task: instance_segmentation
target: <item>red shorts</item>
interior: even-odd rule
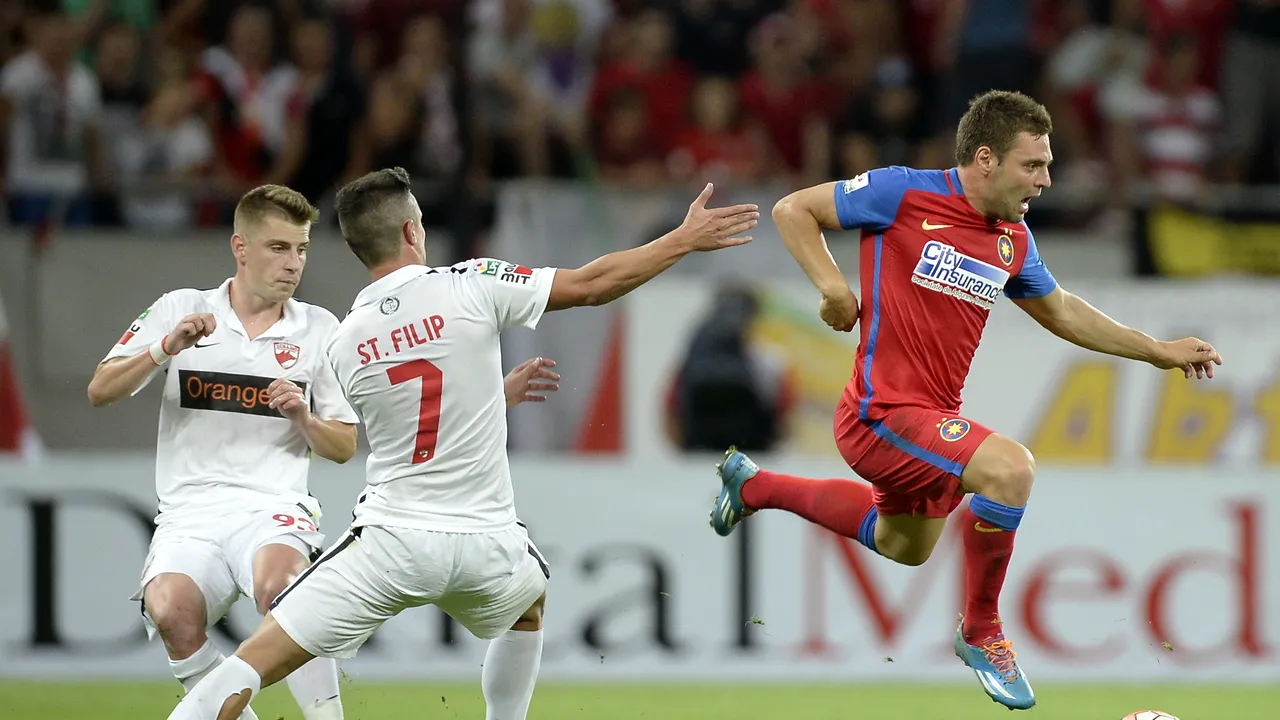
[[[856,406],[851,405],[847,395],[842,397],[835,416],[835,435],[837,446],[849,466],[860,476],[872,484],[877,512],[882,515],[909,515],[936,518],[948,517],[962,501],[964,493],[960,488],[960,475],[978,447],[993,431],[975,422],[939,411],[912,407],[894,409],[881,419],[868,421],[860,418]]]

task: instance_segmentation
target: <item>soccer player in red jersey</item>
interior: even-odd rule
[[[715,531],[726,536],[747,516],[762,509],[788,510],[904,565],[920,565],[928,559],[950,516],[967,493],[973,496],[961,519],[966,571],[966,610],[953,642],[958,657],[973,670],[990,698],[1014,710],[1033,707],[1035,697],[1000,626],[998,598],[1034,479],[1034,458],[1023,445],[960,415],[961,391],[991,309],[1002,292],[1050,332],[1085,349],[1183,371],[1186,377],[1209,378],[1222,359],[1210,344],[1192,337],[1165,343],[1122,325],[1059,286],[1042,261],[1024,218],[1031,200],[1049,186],[1051,117],[1044,107],[1020,93],[992,91],[975,98],[958,125],[956,167],[944,171],[889,167],[794,192],[777,203],[772,213],[785,244],[821,293],[820,317],[842,333],[861,328],[855,368],[836,410],[834,433],[839,450],[852,469],[865,480],[802,478],[760,468],[732,447],[718,469],[723,485],[711,515]],[[860,229],[860,304],[826,247],[821,229]]]

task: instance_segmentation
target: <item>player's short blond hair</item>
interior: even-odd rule
[[[273,214],[297,225],[308,225],[318,220],[319,212],[301,193],[285,186],[268,184],[257,187],[244,194],[237,204],[234,214],[234,222],[235,232],[243,234],[244,229],[249,225],[256,224]]]
[[[1025,132],[1036,137],[1050,134],[1053,129],[1050,113],[1042,104],[1019,92],[992,90],[975,97],[960,120],[957,128],[955,148],[957,164],[962,167],[972,164],[979,149],[986,145],[1000,160],[1013,147],[1019,134]]]

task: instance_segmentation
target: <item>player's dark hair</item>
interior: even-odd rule
[[[247,225],[260,222],[269,215],[275,214],[296,225],[308,225],[315,222],[319,215],[318,210],[300,193],[288,187],[270,184],[257,187],[244,194],[238,202],[234,212],[234,220],[235,232],[244,234]]]
[[[987,146],[999,160],[1013,147],[1020,133],[1026,132],[1037,138],[1052,133],[1052,121],[1049,111],[1041,104],[1019,92],[992,90],[971,99],[968,109],[959,121],[956,136],[956,159],[959,166],[972,164],[980,147]]]
[[[398,254],[404,220],[411,219],[411,180],[407,172],[400,166],[371,172],[351,182],[339,190],[335,198],[335,208],[343,237],[352,251],[366,267],[373,267],[394,258]]]

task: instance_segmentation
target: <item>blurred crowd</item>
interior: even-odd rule
[[[0,113],[3,189],[11,222],[36,223],[55,213],[69,223],[168,229],[227,222],[228,199],[261,182],[287,183],[322,205],[336,187],[372,168],[402,164],[418,180],[430,223],[465,233],[483,227],[495,182],[514,177],[578,178],[642,188],[698,179],[777,185],[783,190],[893,164],[941,168],[953,164],[951,134],[970,97],[992,87],[1031,92],[1055,113],[1055,181],[1116,210],[1131,202],[1130,188],[1144,184],[1165,199],[1194,203],[1210,183],[1280,183],[1280,0],[267,0],[0,0]]]

